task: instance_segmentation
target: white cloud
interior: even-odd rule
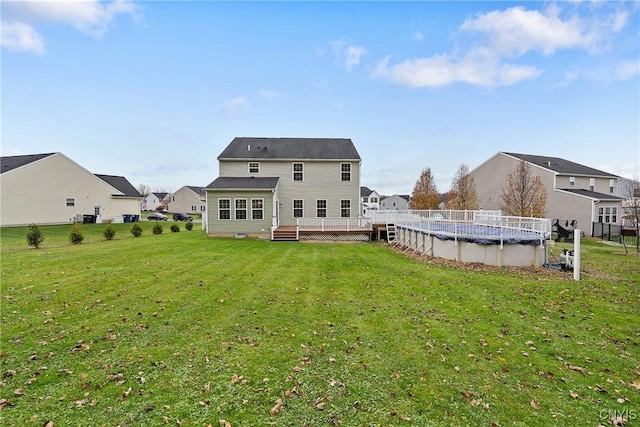
[[[44,44],[40,35],[29,25],[18,22],[3,22],[0,32],[0,45],[9,51],[14,52],[31,52],[40,54],[44,52]]]
[[[615,69],[615,77],[619,80],[627,80],[634,77],[640,75],[640,63],[637,59],[632,61],[629,61],[618,64]]]
[[[487,87],[506,86],[537,77],[544,71],[534,66],[525,64],[513,64],[513,60],[532,52],[537,52],[549,56],[561,49],[581,49],[593,52],[598,50],[598,45],[611,33],[622,29],[628,21],[628,14],[623,10],[617,10],[611,14],[601,14],[589,19],[582,18],[576,14],[563,18],[559,7],[551,5],[542,10],[528,10],[521,6],[479,14],[465,20],[459,27],[461,34],[477,34],[479,38],[476,44],[465,49],[457,47],[450,53],[444,53],[422,58],[410,58],[391,65],[389,57],[379,62],[372,76],[387,78],[397,84],[415,88],[445,86],[458,82]],[[618,69],[619,77],[637,75],[637,67],[627,65]]]
[[[345,66],[349,72],[354,66],[359,64],[362,56],[366,54],[366,50],[362,47],[356,46],[348,46],[346,50],[346,55]]]
[[[224,111],[225,115],[229,116],[233,116],[240,110],[249,108],[249,103],[247,98],[243,96],[239,96],[232,99],[227,102],[224,106]]]
[[[74,1],[27,1],[3,2],[1,46],[8,50],[19,51],[44,52],[42,37],[36,29],[38,24],[44,22],[51,22],[70,26],[93,37],[100,38],[106,33],[115,18],[119,15],[128,15],[138,19],[141,8],[130,0],[116,0],[108,2],[101,2],[96,0]]]
[[[420,31],[416,31],[413,36],[414,39],[419,42],[423,40],[424,36],[424,34]]]
[[[366,55],[366,50],[364,47],[352,45],[347,45],[344,39],[341,39],[330,42],[331,49],[335,57],[344,62],[345,67],[347,71],[351,71],[353,67],[359,64],[363,56]]]

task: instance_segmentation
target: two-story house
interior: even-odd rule
[[[374,190],[372,190],[365,186],[362,186],[360,190],[361,201],[362,215],[366,216],[370,211],[378,211],[380,208],[380,197],[378,193]]]
[[[503,152],[499,152],[470,172],[475,181],[480,208],[489,210],[500,209],[502,191],[506,184],[508,174],[514,172],[520,161],[525,161],[531,166],[534,176],[539,176],[547,190],[546,217],[552,219],[577,221],[576,227],[586,235],[591,235],[593,223],[603,223],[620,224],[622,219],[622,199],[619,193],[619,176],[560,158],[545,156]]]
[[[60,152],[50,153],[0,157],[0,226],[15,226],[31,224],[60,224],[84,221],[84,217],[92,217],[94,222],[123,222],[123,215],[140,215],[139,202],[142,196],[124,176],[93,174]]]
[[[170,194],[166,192],[153,192],[148,194],[145,198],[141,200],[141,210],[155,210],[159,207],[166,207],[167,198]]]
[[[402,195],[394,194],[394,195],[382,198],[380,202],[380,210],[395,210],[404,211],[409,209],[410,195]]]
[[[206,210],[206,192],[204,187],[192,186],[184,186],[171,194],[171,199],[170,208],[171,212],[199,213],[203,214]]]
[[[205,188],[207,209],[204,227],[208,235],[225,235],[243,233],[250,235],[265,235],[280,226],[296,226],[298,218],[343,218],[358,217],[360,210],[360,179],[361,159],[351,139],[325,138],[259,138],[235,137],[218,157],[219,167],[219,176]]]

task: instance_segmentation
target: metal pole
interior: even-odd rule
[[[574,232],[574,255],[573,264],[574,280],[579,282],[580,278],[580,261],[581,257],[580,252],[580,246],[581,233],[579,229],[575,229]]]

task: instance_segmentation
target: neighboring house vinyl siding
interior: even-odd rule
[[[114,187],[60,153],[52,153],[51,155],[0,174],[0,225],[5,226],[14,225],[71,223],[77,215],[94,214],[97,205],[101,210],[101,220],[108,220],[123,214],[140,214],[139,197],[129,197]],[[73,205],[69,206],[68,199],[74,199]]]
[[[172,194],[173,201],[169,204],[169,210],[174,213],[177,212],[184,212],[188,214],[199,213],[203,213],[206,205],[205,196],[205,191],[203,187],[187,186],[183,186]]]
[[[618,180],[615,176],[580,165],[575,164],[559,159],[576,169],[584,168],[586,174],[581,174],[573,171],[559,172],[553,170],[555,163],[547,166],[529,163],[534,176],[539,176],[545,186],[547,193],[546,212],[545,217],[552,219],[569,220],[577,220],[577,227],[587,235],[591,234],[592,222],[598,222],[597,211],[599,206],[621,206],[621,200],[617,201],[609,194],[611,178]],[[505,153],[498,153],[470,172],[476,183],[476,189],[481,209],[489,210],[500,209],[502,202],[501,198],[502,190],[506,185],[507,176],[515,170],[521,159]],[[587,192],[593,182],[595,194],[591,197],[585,194],[577,194],[581,191]],[[619,214],[616,223],[622,221]]]

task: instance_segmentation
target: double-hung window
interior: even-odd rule
[[[230,199],[218,199],[218,215],[220,220],[230,220],[231,218],[231,203]]]
[[[614,192],[615,181],[614,179],[610,179],[609,182],[609,191],[612,195]]]
[[[351,201],[347,199],[343,200],[341,200],[341,217],[346,218],[351,217],[350,213]]]
[[[590,191],[595,191],[595,178],[589,178],[589,187]]]
[[[247,218],[247,199],[235,199],[235,219],[238,220],[246,220]]]
[[[317,211],[316,216],[320,218],[324,218],[327,217],[327,200],[317,200]]]
[[[296,218],[303,217],[304,209],[304,201],[301,199],[294,199],[293,202],[293,217]]]
[[[74,207],[75,205],[75,198],[66,198],[66,206],[69,207]]]
[[[292,167],[293,177],[293,181],[303,181],[304,179],[304,164],[302,163],[293,163]]]
[[[252,217],[250,217],[254,220],[262,220],[264,217],[264,199],[259,198],[261,199],[251,199],[251,207]]]
[[[250,174],[256,174],[260,172],[260,163],[258,162],[249,162],[248,166],[248,170]]]
[[[576,179],[575,176],[570,176],[569,179],[569,185],[573,187],[574,186],[575,186]]]
[[[349,163],[342,163],[341,166],[341,181],[351,181],[351,164]]]

